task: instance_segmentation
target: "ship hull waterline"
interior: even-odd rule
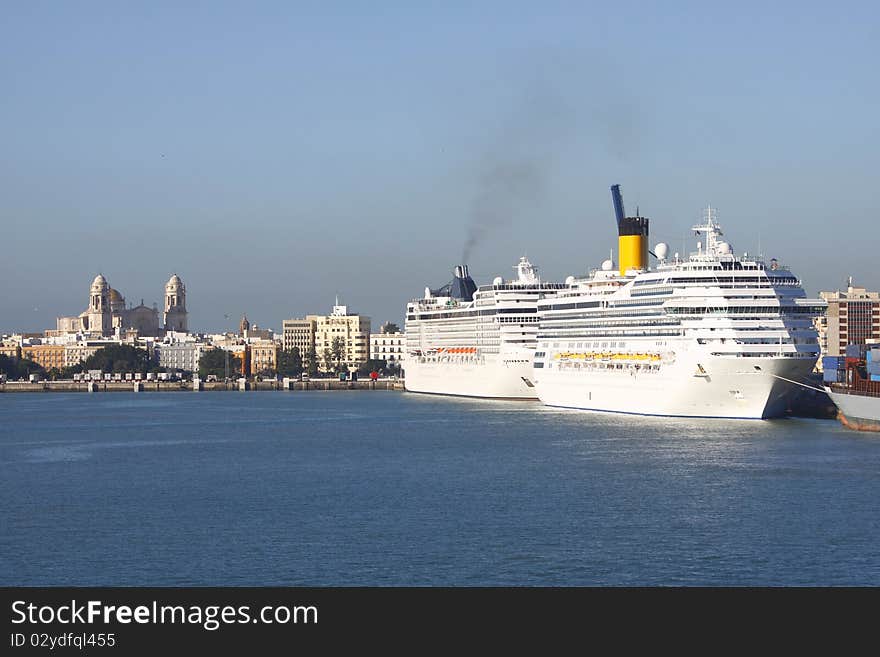
[[[408,362],[406,366],[405,389],[409,392],[465,397],[537,401],[538,397],[532,382],[534,376],[531,362],[523,362],[519,359],[514,359],[520,362],[470,363],[428,362],[422,363]]]
[[[732,419],[767,419],[785,416],[791,399],[797,391],[797,385],[784,380],[802,381],[811,373],[814,362],[810,359],[772,358],[719,358],[704,361],[704,373],[697,369],[696,363],[677,363],[658,372],[642,373],[632,370],[554,372],[551,376],[538,373],[535,382],[539,398],[545,405],[589,411],[651,416]]]

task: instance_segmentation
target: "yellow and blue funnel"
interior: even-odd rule
[[[619,185],[615,184],[611,188],[618,228],[619,268],[621,277],[629,270],[646,270],[648,266],[648,249],[649,219],[642,216],[626,217]]]

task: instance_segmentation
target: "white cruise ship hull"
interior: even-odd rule
[[[798,358],[760,358],[712,357],[696,359],[683,358],[654,372],[639,372],[635,370],[536,370],[536,390],[541,401],[550,406],[606,412],[659,416],[761,419],[783,416],[797,386],[777,378],[803,381],[812,370],[815,360]]]
[[[532,358],[521,357],[481,362],[464,363],[460,362],[418,362],[411,359],[406,362],[405,371],[405,389],[410,392],[486,398],[517,399],[538,399],[533,383]]]

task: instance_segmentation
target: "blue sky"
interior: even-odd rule
[[[3,245],[0,331],[49,329],[56,315],[76,314],[86,306],[89,281],[100,271],[131,301],[160,302],[164,283],[174,271],[187,283],[192,329],[228,330],[245,311],[253,323],[278,329],[283,318],[330,310],[335,294],[376,323],[402,320],[405,301],[448,280],[476,219],[488,204],[489,226],[469,254],[469,266],[478,283],[511,273],[518,256],[526,252],[546,278],[562,278],[600,264],[616,241],[608,187],[620,182],[627,206],[652,218],[652,242],[664,240],[677,252],[706,203],[712,203],[736,252],[761,250],[791,265],[811,293],[840,287],[851,273],[859,283],[879,288],[877,205],[880,11],[875,3],[755,3],[277,2],[219,3],[5,2],[0,30],[0,239]]]

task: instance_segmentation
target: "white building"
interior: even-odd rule
[[[349,368],[358,366],[370,359],[370,318],[350,311],[348,307],[339,303],[338,297],[330,315],[309,315],[302,319],[285,319],[282,326],[282,343],[285,350],[295,347],[299,348],[304,366],[308,366],[309,355],[314,349],[319,369],[327,372],[328,364],[325,355],[332,351],[334,341],[341,340],[344,346],[342,364]]]
[[[388,365],[402,365],[404,359],[406,344],[406,336],[404,332],[395,332],[391,333],[374,333],[370,334],[370,358],[373,360],[385,360]]]
[[[210,346],[203,343],[188,341],[186,342],[164,343],[157,343],[155,347],[156,359],[161,367],[171,368],[191,372],[198,372],[199,362],[202,355]]]
[[[79,364],[83,362],[103,348],[112,345],[118,345],[119,341],[109,340],[86,340],[77,342],[64,345],[64,367],[71,367]]]

